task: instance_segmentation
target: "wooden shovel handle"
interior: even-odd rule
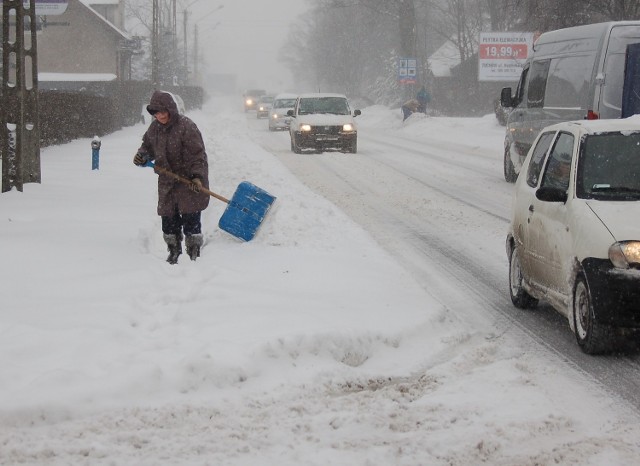
[[[174,173],[164,168],[154,165],[154,169],[157,171],[172,177],[177,180],[183,183],[188,185],[192,185],[192,181],[188,179]],[[199,190],[205,193],[228,204],[231,202],[226,198],[203,187]]]

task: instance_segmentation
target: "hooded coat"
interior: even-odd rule
[[[208,161],[202,136],[196,124],[186,116],[180,114],[172,94],[161,91],[154,91],[147,109],[150,113],[154,111],[169,111],[170,118],[166,126],[154,119],[145,133],[142,144],[138,151],[147,155],[149,159],[154,160],[156,165],[188,179],[199,178],[202,182],[203,187],[209,189],[208,172]],[[204,210],[209,204],[209,195],[205,193],[195,193],[185,184],[167,175],[158,173],[158,200],[157,213],[161,216],[172,216],[176,214],[185,214],[194,213]]]

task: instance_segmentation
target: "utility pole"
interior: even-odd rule
[[[152,47],[151,53],[152,71],[152,75],[151,79],[154,89],[159,89],[159,40],[160,18],[159,0],[153,0],[152,15],[152,38],[151,43]]]
[[[37,41],[36,36],[36,18],[34,2],[30,2],[30,8],[25,8],[22,0],[3,0],[2,58],[3,62],[0,114],[0,124],[2,164],[2,192],[10,191],[14,186],[18,191],[23,192],[23,184],[31,182],[41,183],[38,111]],[[25,31],[29,32],[29,40],[25,43]],[[13,26],[10,20],[14,20]]]

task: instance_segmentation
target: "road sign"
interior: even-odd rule
[[[416,84],[417,80],[417,59],[413,58],[400,58],[398,64],[398,79],[399,83],[404,84]]]
[[[518,81],[525,61],[532,47],[533,41],[533,33],[511,32],[492,32],[490,33],[480,33],[478,55],[479,71],[478,73],[479,81]]]

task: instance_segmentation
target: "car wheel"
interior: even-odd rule
[[[576,279],[573,295],[573,314],[575,333],[578,344],[585,353],[590,354],[597,354],[612,349],[614,336],[612,331],[612,327],[596,322],[593,306],[589,289],[586,279],[583,275],[579,275]]]
[[[516,247],[512,247],[509,259],[509,283],[510,295],[512,302],[517,308],[526,309],[534,308],[538,305],[538,300],[532,297],[523,287],[523,278],[519,256]]]
[[[357,140],[354,140],[351,144],[349,148],[349,152],[355,154],[357,153]]]
[[[517,179],[517,174],[514,167],[513,163],[510,157],[510,144],[506,144],[504,152],[504,163],[503,161],[504,169],[504,177],[506,181],[510,183],[514,183]]]
[[[299,154],[303,153],[302,152],[302,151],[298,145],[297,142],[296,137],[297,136],[293,135],[291,137],[291,149],[294,153]]]

